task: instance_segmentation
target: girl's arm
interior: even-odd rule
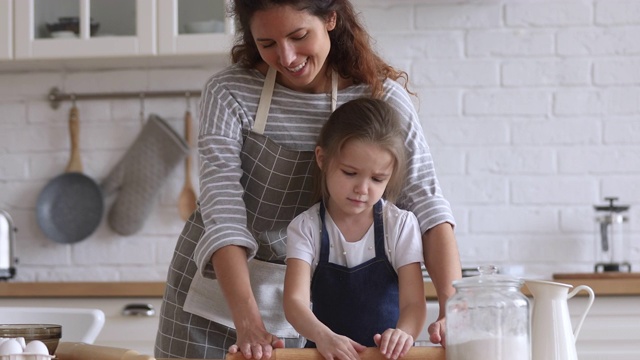
[[[424,295],[424,285],[420,263],[411,263],[398,268],[399,290],[399,297],[400,315],[395,329],[388,329],[382,335],[375,338],[381,352],[387,359],[396,359],[405,355],[414,343],[414,339],[419,335],[426,321],[426,303]]]
[[[396,327],[411,335],[414,339],[418,337],[424,326],[426,319],[426,302],[424,294],[424,282],[421,268],[419,263],[414,263],[403,266],[398,269],[399,286],[400,298],[399,296],[400,312],[400,317]]]
[[[327,359],[359,359],[357,352],[362,351],[367,347],[358,344],[346,337],[336,334],[316,318],[310,307],[310,281],[311,277],[309,264],[301,259],[291,258],[287,258],[283,299],[285,315],[290,324],[304,337],[316,343],[318,351]]]

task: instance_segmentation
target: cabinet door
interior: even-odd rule
[[[199,55],[228,54],[232,45],[234,29],[233,22],[227,15],[226,11],[229,4],[229,0],[158,0],[158,44],[159,54]]]
[[[14,2],[15,18],[15,59],[76,58],[151,55],[156,54],[156,0],[20,0]]]
[[[11,59],[13,56],[12,40],[13,36],[12,21],[12,0],[0,0],[0,60],[7,59]]]

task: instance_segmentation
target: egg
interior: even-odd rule
[[[24,337],[17,337],[13,339],[17,340],[19,342],[22,348],[23,349],[24,349],[26,345]]]
[[[25,348],[24,351],[25,354],[32,354],[49,355],[48,349],[45,344],[41,341],[37,340],[33,340],[28,343]]]
[[[15,339],[10,339],[5,341],[0,344],[0,355],[8,355],[21,354],[23,353],[23,349],[19,341]]]

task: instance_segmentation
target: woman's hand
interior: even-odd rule
[[[232,314],[236,330],[236,343],[229,347],[229,353],[242,353],[244,358],[258,360],[271,358],[273,348],[284,347],[284,342],[267,331],[264,324],[257,304],[251,288],[249,272],[246,257],[246,250],[240,246],[230,245],[219,249],[213,255],[211,260],[219,283]]]
[[[258,360],[263,359],[270,359],[272,354],[272,350],[276,348],[284,348],[284,341],[275,336],[264,331],[259,334],[252,331],[252,334],[244,334],[248,336],[241,336],[239,332],[236,344],[230,346],[228,350],[229,354],[234,354],[240,351],[246,359],[254,359]]]
[[[391,329],[391,328],[380,334],[374,335],[374,341],[383,355],[388,359],[397,359],[403,357],[409,350],[413,346],[414,340],[412,336],[400,329]]]
[[[446,348],[445,328],[446,330],[445,322],[445,318],[440,318],[433,323],[428,326],[428,332],[430,337],[430,341],[435,344],[439,344]]]
[[[344,336],[333,333],[325,338],[315,342],[318,352],[327,360],[360,360],[358,353],[363,351],[367,348],[345,336]]]

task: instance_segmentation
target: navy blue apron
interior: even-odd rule
[[[320,258],[312,279],[311,288],[311,299],[314,313],[318,319],[336,333],[347,337],[363,345],[370,347],[375,347],[373,336],[377,333],[381,333],[390,328],[395,328],[399,317],[399,288],[397,275],[385,253],[385,240],[382,210],[382,200],[374,205],[375,257],[357,266],[350,268],[329,262],[330,243],[325,224],[325,209],[323,204],[320,205],[320,217],[322,226]],[[316,347],[314,342],[308,341],[305,347]]]

